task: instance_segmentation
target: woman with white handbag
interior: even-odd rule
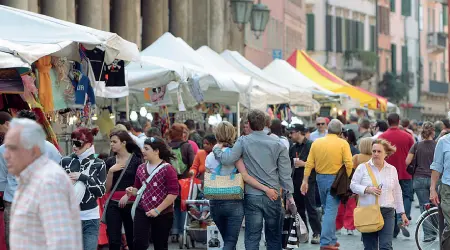
[[[372,142],[372,157],[369,161],[358,166],[352,178],[350,187],[353,192],[359,195],[358,205],[354,212],[354,222],[356,229],[362,233],[363,242],[365,250],[392,250],[392,243],[395,219],[395,212],[401,214],[402,222],[403,227],[408,226],[409,222],[404,212],[402,193],[398,178],[397,171],[395,167],[387,163],[385,159],[391,155],[396,151],[395,147],[385,140],[378,139]]]
[[[204,178],[204,194],[206,199],[210,200],[210,211],[213,219],[219,230],[224,241],[224,245],[223,250],[235,250],[244,216],[244,206],[243,202],[244,190],[244,181],[256,188],[264,191],[269,198],[273,200],[278,200],[278,192],[260,183],[248,174],[242,160],[238,161],[235,166],[226,166],[217,161],[212,151],[206,158],[206,172]],[[236,138],[236,131],[234,127],[231,123],[225,121],[218,124],[215,133],[218,144],[222,146],[222,150],[229,150],[232,146]]]

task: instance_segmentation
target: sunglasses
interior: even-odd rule
[[[150,137],[148,138],[144,141],[148,143],[149,140],[151,142],[149,143],[153,143],[158,139],[156,137]]]
[[[325,123],[316,123],[317,126],[321,126],[325,125]]]
[[[84,142],[79,140],[72,140],[72,145],[78,148],[81,148],[83,146]]]

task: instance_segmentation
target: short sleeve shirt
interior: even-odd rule
[[[437,143],[433,140],[425,140],[418,143],[415,143],[411,148],[409,152],[409,153],[414,154],[415,159],[413,159],[412,165],[415,161],[417,167],[414,176],[415,177],[430,178],[431,176],[431,172],[430,165],[432,165],[435,148]]]

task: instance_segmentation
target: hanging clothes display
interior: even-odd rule
[[[83,53],[89,58],[96,81],[100,82],[104,82],[106,87],[122,87],[126,86],[125,79],[125,64],[123,60],[114,60],[111,64],[107,65],[104,62],[105,52],[99,48],[95,48],[94,50],[87,50]]]
[[[57,72],[52,68],[50,71],[50,76],[52,83],[53,99],[54,109],[57,110],[65,109],[68,107],[64,99],[64,87],[58,83],[58,79]]]
[[[89,78],[81,72],[81,64],[76,62],[75,61],[74,67],[76,68],[69,72],[69,73],[75,93],[75,107],[82,108],[84,108],[85,104],[89,102],[92,104],[90,105],[95,105],[95,97],[93,89],[90,82]]]
[[[39,59],[38,59],[36,63],[35,63],[39,73],[38,78],[39,76],[39,101],[43,107],[44,111],[45,112],[49,112],[54,111],[53,98],[52,85],[50,77],[50,70],[52,66],[51,63],[51,56],[45,56]]]

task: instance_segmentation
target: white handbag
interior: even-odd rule
[[[81,204],[82,201],[86,191],[86,184],[81,181],[77,181],[73,184],[74,188],[75,194],[78,204]],[[82,174],[89,175],[90,168],[94,162],[95,160],[95,159],[90,161],[89,165],[85,170],[80,173]]]

